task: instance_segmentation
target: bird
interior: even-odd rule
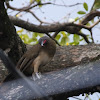
[[[35,45],[25,52],[25,54],[21,57],[16,66],[16,68],[20,70],[22,72],[27,76],[33,75],[32,76],[33,80],[40,79],[41,77],[41,75],[39,71],[39,67],[45,66],[45,65],[51,61],[54,56],[54,55],[56,51],[56,45],[55,41],[51,39],[51,38],[47,36],[44,36],[40,38],[38,42],[39,43]],[[6,80],[8,80],[7,77]]]

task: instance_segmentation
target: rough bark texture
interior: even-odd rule
[[[39,71],[43,73],[46,72],[55,71],[69,67],[76,66],[74,65],[79,65],[85,63],[95,60],[99,59],[100,57],[100,44],[91,44],[89,45],[72,46],[58,46],[56,52],[55,56],[54,57],[51,62],[39,69]],[[2,67],[2,63],[0,67],[1,71],[1,76],[0,74],[1,78],[1,82],[5,76],[5,73],[7,76],[7,73],[5,71],[3,65]],[[27,49],[31,48],[31,46],[27,46]]]
[[[47,65],[42,68],[40,68],[40,72],[55,71],[53,70],[61,69],[72,66],[79,65],[79,64],[89,62],[93,60],[98,59],[100,58],[100,45],[98,44],[91,44],[87,45],[73,46],[63,46],[57,47],[56,53],[53,60]]]
[[[100,70],[100,60],[94,62],[85,64],[78,66],[68,68],[63,70],[51,72],[44,74],[43,75],[41,79],[35,81],[29,81],[31,82],[31,86],[34,87],[34,89],[32,92],[25,83],[25,81],[21,80],[21,79],[10,82],[3,84],[3,85],[0,89],[0,99],[2,100],[6,100],[4,99],[11,100],[28,100],[32,100],[34,98],[40,98],[46,96],[50,96],[54,99],[51,100],[66,100],[67,97],[75,95],[79,95],[81,93],[87,93],[92,92],[90,93],[96,92],[100,92],[100,86],[99,88],[100,82],[100,74],[99,76]],[[66,93],[62,95],[62,97],[56,94],[60,94],[62,93]],[[39,99],[42,100],[50,100],[48,99]],[[33,83],[33,86],[32,85]],[[2,98],[3,96],[3,99]]]
[[[4,51],[5,50],[9,48],[9,50],[8,54],[12,61],[15,63],[17,62],[25,50],[25,46],[22,41],[21,41],[19,37],[16,33],[16,30],[13,24],[9,19],[8,14],[7,16],[6,10],[4,6],[4,2],[2,1],[0,1],[0,49],[1,47]]]

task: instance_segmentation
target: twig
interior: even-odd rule
[[[86,16],[81,22],[81,24],[87,25],[86,24],[91,20],[95,18],[93,17],[100,16],[100,11],[93,11],[88,14]]]
[[[89,44],[90,42],[85,34],[78,32],[75,34],[82,36],[87,43]]]
[[[58,31],[54,33],[52,37],[55,38],[59,32],[60,31]]]
[[[90,10],[90,13],[92,11],[95,3],[95,0],[94,1],[94,2]]]
[[[41,5],[43,5],[52,4],[48,2],[49,3],[40,3],[42,4],[38,3],[32,6],[24,8],[25,9],[21,8],[15,10],[19,11],[19,10],[21,11],[18,13],[17,14],[21,13],[20,12],[25,11],[29,10],[35,7]]]
[[[60,46],[61,46],[54,38],[47,33],[45,34],[48,35],[51,39],[55,41],[57,45],[58,44]]]
[[[38,3],[32,6],[27,5],[26,7],[18,8],[13,7],[8,3],[6,3],[7,7],[14,10],[20,11],[23,12],[21,11],[26,11],[31,9],[37,6],[41,5],[52,4],[49,2],[47,3],[40,3],[42,4]]]
[[[90,26],[88,26],[81,24],[72,24],[73,27],[73,25],[81,28],[86,28],[84,29],[90,30],[96,25],[100,22],[100,18],[97,22]],[[72,23],[68,24],[71,25],[71,24]]]
[[[83,100],[74,96],[71,98],[74,98],[78,100]]]
[[[93,24],[93,25],[89,27],[91,29],[92,28],[100,22],[100,18],[98,21]]]
[[[29,12],[42,24],[43,23],[45,23],[39,19],[32,11],[30,11],[28,5],[27,7],[19,8],[20,9],[16,8],[15,8],[10,5],[9,4],[8,2],[7,4],[6,4],[8,8],[19,11],[16,15],[22,12],[23,11]],[[31,5],[30,3],[29,5]]]
[[[30,12],[41,24],[44,22],[40,20],[32,11],[28,10],[28,12]]]
[[[78,3],[71,5],[65,5],[57,4],[49,2],[45,3],[37,3],[37,4],[30,7],[29,9],[31,9],[37,6],[42,5],[46,5],[50,4],[58,6],[69,7],[71,7],[82,4],[83,3]]]
[[[93,39],[92,28],[90,31],[92,41],[94,44],[94,37]]]
[[[82,4],[83,3],[78,3],[71,5],[63,5],[59,4],[51,3],[53,5],[66,7],[71,7]]]

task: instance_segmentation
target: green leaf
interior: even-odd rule
[[[62,38],[60,43],[62,44],[60,45],[65,45],[67,40],[64,36],[63,38]]]
[[[41,0],[36,0],[37,3],[41,3]]]
[[[37,32],[33,32],[32,37],[37,37],[38,35],[38,33]]]
[[[85,24],[88,26],[90,26],[90,23]]]
[[[55,39],[58,40],[62,37],[60,36],[62,35],[58,34]]]
[[[29,36],[27,34],[23,34],[23,38],[28,39],[29,39]]]
[[[87,13],[83,11],[79,11],[76,13],[81,14],[85,14]]]
[[[73,40],[75,43],[75,44],[79,43],[80,37],[79,35],[75,34],[73,36]]]
[[[61,42],[60,41],[61,45],[66,45],[66,42],[70,40],[69,39],[68,37],[62,37]]]
[[[67,32],[67,36],[70,36],[72,34],[68,33]]]
[[[25,30],[21,29],[17,31],[17,33],[21,33]]]
[[[61,31],[61,34],[64,36],[62,37],[66,37],[66,33],[63,31]]]
[[[95,10],[100,8],[100,0],[95,0],[94,5],[92,10]]]
[[[79,18],[80,17],[77,17],[73,20],[77,21]]]
[[[28,43],[35,42],[38,40],[36,38],[32,38],[28,40]]]
[[[68,43],[71,45],[75,45],[75,43],[73,42]]]
[[[86,2],[84,2],[83,5],[85,10],[88,11],[88,6]]]
[[[83,38],[79,40],[81,41],[85,40],[83,39]]]
[[[30,0],[30,3],[34,2],[32,1],[34,0]]]
[[[43,5],[39,5],[40,9],[42,6]]]
[[[31,38],[32,42],[36,42],[37,40],[37,38]]]
[[[91,22],[94,23],[94,19],[92,19]]]
[[[38,36],[43,37],[44,35],[45,34],[38,33]]]

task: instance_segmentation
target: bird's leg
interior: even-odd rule
[[[41,73],[39,72],[40,73],[35,73],[37,78],[40,79],[41,77]]]
[[[37,63],[34,67],[34,73],[33,71],[32,76],[33,80],[36,80],[41,78],[41,74],[42,73],[38,72],[38,65]]]
[[[34,73],[33,71],[32,76],[32,77],[34,81],[41,78],[41,73],[40,72],[38,73],[39,72]]]

